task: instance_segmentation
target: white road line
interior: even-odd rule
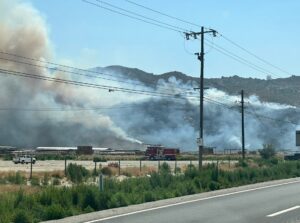
[[[274,214],[267,215],[267,217],[274,217],[281,214],[292,211],[296,209],[300,208],[300,206],[295,206],[284,210],[273,213]]]
[[[117,215],[112,216],[98,219],[84,222],[85,223],[91,223],[100,222],[116,218],[132,215],[140,213],[147,212],[160,209],[176,206],[191,203],[201,201],[208,200],[216,198],[224,197],[232,195],[244,193],[253,191],[265,189],[275,187],[292,184],[296,183],[300,183],[300,179],[296,181],[290,182],[272,185],[259,187],[258,188],[248,189],[240,191],[232,192],[230,193],[217,195],[204,198],[202,198],[186,201],[176,203],[152,208],[145,209]]]

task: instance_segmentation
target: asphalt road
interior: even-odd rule
[[[168,205],[122,214],[104,218],[98,220],[84,221],[87,223],[170,223],[255,223],[289,223],[300,222],[300,181],[297,182],[280,184],[270,186],[266,186],[221,194],[187,201],[180,203]]]

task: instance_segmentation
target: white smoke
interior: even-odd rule
[[[1,69],[11,70],[97,84],[147,91],[154,91],[162,93],[175,95],[175,97],[155,97],[145,94],[132,94],[119,91],[112,91],[88,88],[30,79],[1,74],[0,79],[1,86],[0,93],[1,107],[10,108],[64,108],[70,111],[34,112],[13,110],[0,111],[0,122],[3,129],[0,134],[0,144],[8,144],[16,146],[73,146],[85,144],[97,146],[124,148],[140,148],[141,142],[177,147],[187,150],[196,150],[196,139],[199,134],[199,91],[193,89],[199,85],[196,81],[184,81],[171,76],[167,79],[160,79],[155,85],[128,79],[126,75],[113,69],[103,69],[111,76],[96,74],[102,77],[91,77],[91,73],[76,70],[60,66],[49,69],[44,68],[45,64],[37,61],[29,61],[38,66],[31,66],[11,61],[16,60],[28,62],[28,60],[0,54],[0,65]],[[54,55],[48,35],[47,25],[39,13],[31,5],[16,1],[0,1],[0,32],[6,34],[0,36],[0,51],[7,52],[44,61],[55,60]],[[246,112],[245,119],[246,147],[251,150],[261,148],[263,143],[270,143],[281,149],[295,149],[294,136],[296,127],[287,122],[298,122],[300,117],[299,112],[295,107],[273,103],[261,102],[257,96],[251,96],[245,99]],[[240,95],[231,96],[216,89],[207,89],[204,96],[212,101],[206,100],[204,106],[204,144],[219,149],[239,149],[241,145],[241,130]],[[89,110],[88,108],[114,108]],[[101,68],[90,69],[102,72]],[[284,122],[274,121],[275,120],[284,120]],[[223,104],[214,103],[214,100]],[[80,108],[84,110],[73,111]],[[69,72],[76,72],[76,75]],[[118,81],[108,80],[117,79]]]
[[[73,145],[84,143],[97,145],[104,144],[107,146],[129,142],[132,144],[141,142],[127,135],[124,131],[114,124],[110,117],[100,114],[96,111],[85,111],[84,115],[79,112],[24,112],[18,111],[19,108],[49,108],[62,107],[67,108],[78,107],[82,108],[87,107],[91,107],[112,106],[125,99],[115,94],[103,97],[104,92],[96,89],[83,88],[50,82],[18,77],[2,73],[0,79],[1,86],[0,93],[1,107],[6,108],[17,108],[17,110],[9,111],[1,111],[0,122],[5,130],[0,136],[0,140],[1,144],[8,144],[22,146],[47,145],[56,145],[59,143]],[[0,1],[0,39],[0,51],[18,55],[42,61],[53,60],[51,42],[48,37],[48,30],[45,22],[39,12],[33,8],[30,4],[18,1]],[[52,72],[46,68],[44,63],[37,61],[28,60],[14,56],[0,54],[0,68],[2,69],[33,74],[74,80],[79,81],[88,79],[79,76],[75,76],[68,73],[57,71]],[[13,61],[15,60],[35,65],[37,66],[31,66]],[[93,83],[99,83],[98,79],[90,80]],[[65,131],[69,131],[66,134],[60,134]],[[44,136],[40,137],[43,132]]]

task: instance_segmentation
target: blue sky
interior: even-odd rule
[[[51,41],[54,48],[56,62],[69,63],[70,61],[80,67],[89,67],[115,65],[134,67],[156,74],[177,70],[193,76],[199,76],[199,63],[193,53],[199,51],[199,41],[185,41],[183,36],[178,33],[130,19],[87,4],[79,0],[23,0],[31,3],[43,16],[47,24]],[[133,0],[139,3],[200,25],[213,28],[257,55],[293,74],[298,76],[300,69],[298,65],[300,47],[298,43],[300,31],[300,1],[296,0],[212,0],[208,1],[200,0]],[[221,54],[213,48],[206,46],[205,77],[215,77],[236,75],[247,77],[265,78],[267,73],[256,71]],[[207,36],[208,39],[234,53],[281,77],[286,77],[288,75],[258,61],[219,37],[214,38]],[[134,6],[123,0],[105,0],[105,1],[156,19],[191,30],[200,31],[195,27],[166,18]]]

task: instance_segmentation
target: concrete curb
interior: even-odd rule
[[[191,201],[203,198],[207,198],[217,196],[224,194],[231,193],[263,187],[265,187],[279,184],[296,182],[300,182],[300,178],[291,178],[289,179],[277,180],[259,183],[230,188],[208,192],[191,195],[174,198],[145,203],[141,204],[124,207],[105,210],[74,216],[68,217],[63,219],[48,221],[43,222],[46,223],[82,223],[90,221],[97,219],[105,218],[117,215],[120,215],[132,212],[135,212],[143,210],[148,209],[159,207],[167,205],[170,205],[182,202]]]

